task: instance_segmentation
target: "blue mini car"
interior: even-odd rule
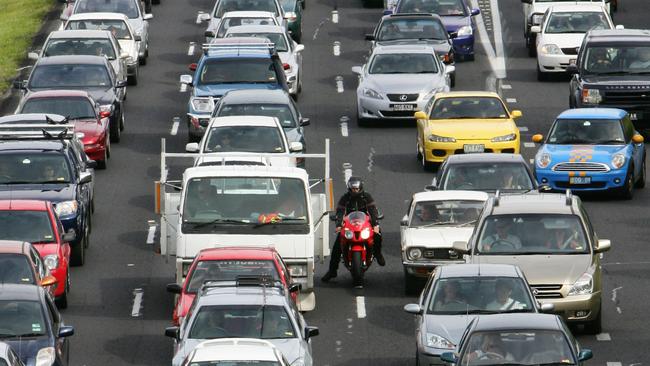
[[[641,188],[645,187],[646,155],[643,137],[635,130],[628,113],[624,110],[611,108],[583,108],[564,111],[557,117],[550,130],[549,135],[545,138],[541,135],[533,135],[533,141],[542,144],[536,155],[534,167],[535,176],[540,186],[547,186],[554,190],[595,191],[615,191],[627,199],[631,199],[634,187]]]

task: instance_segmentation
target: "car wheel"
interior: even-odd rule
[[[537,80],[541,82],[547,81],[548,80],[548,76],[547,73],[541,71],[539,63],[537,65]]]
[[[109,159],[111,156],[110,134],[109,133],[106,137],[106,146],[107,154],[106,154]]]
[[[602,329],[602,308],[600,307],[599,306],[598,313],[595,319],[591,321],[584,324],[584,329],[585,333],[592,334],[597,334],[601,333]]]
[[[404,270],[404,287],[405,295],[408,296],[417,295],[419,288],[417,279],[409,274],[408,273],[405,267]],[[418,359],[417,354],[416,352],[416,360]]]
[[[625,183],[624,185],[621,189],[621,197],[626,200],[629,200],[633,198],[633,189],[634,184],[633,179],[634,181],[633,170],[633,166],[630,165],[625,179]]]
[[[528,49],[528,53],[529,57],[536,57],[537,55],[536,48],[536,44],[534,40],[535,39],[530,39],[527,43]]]
[[[420,161],[422,158],[422,154],[420,150],[420,146],[418,141],[416,141],[416,155],[417,161]]]
[[[120,123],[120,131],[123,131],[125,128],[125,114],[123,111],[121,116]]]
[[[120,140],[120,134],[121,136],[120,129],[120,122],[118,121],[111,121],[109,126],[110,132],[110,137],[112,141],[118,143]],[[120,119],[122,118],[120,113]]]
[[[63,293],[59,298],[55,299],[56,306],[61,309],[64,309],[68,307],[68,296],[70,279],[69,278],[69,270],[66,278],[65,289]]]
[[[416,347],[415,361],[415,365],[418,366],[420,366],[419,355],[419,353]]]
[[[640,176],[635,185],[636,188],[640,188],[641,189],[645,187],[646,179],[646,164],[645,155],[644,158],[641,171],[640,174]]]
[[[129,85],[137,85],[138,83],[139,67],[137,67],[136,70],[135,74],[127,77],[127,81]]]
[[[451,73],[450,78],[450,88],[456,87],[455,86],[456,80],[455,73]]]
[[[303,9],[307,8],[306,7],[306,0],[302,0],[301,3],[302,10]]]
[[[357,116],[357,125],[360,127],[367,127],[368,125],[368,120],[360,116]]]
[[[85,259],[85,246],[84,242],[85,238],[84,237],[77,245],[72,247],[71,249],[71,253],[70,264],[73,266],[83,266]]]
[[[475,56],[473,53],[471,54],[466,55],[463,57],[465,61],[473,61],[475,60]]]
[[[87,217],[87,221],[86,230],[84,237],[84,242],[85,248],[88,248],[89,246],[89,238],[92,231],[92,221],[90,213]]]

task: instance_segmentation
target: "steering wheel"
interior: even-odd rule
[[[501,360],[506,358],[502,355],[498,353],[492,352],[485,352],[477,359],[482,360]]]
[[[516,245],[513,243],[509,241],[501,239],[499,239],[495,241],[490,245],[491,250],[495,250],[495,247],[500,247],[500,249],[516,249]]]

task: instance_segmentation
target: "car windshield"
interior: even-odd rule
[[[499,119],[508,118],[508,113],[502,102],[498,98],[492,97],[444,97],[436,100],[430,114],[430,119]]]
[[[593,120],[581,119],[559,119],[555,121],[546,143],[553,144],[625,144],[625,138],[622,126],[620,120],[612,119],[597,119]]]
[[[296,128],[297,124],[293,113],[289,106],[285,104],[225,104],[220,108],[215,116],[233,116],[244,115],[276,117],[280,122],[283,128]]]
[[[105,19],[103,20],[89,19],[87,20],[79,20],[69,21],[66,26],[66,30],[106,30],[111,32],[116,39],[132,40],[132,38],[127,25],[123,20],[111,20]]]
[[[60,153],[30,152],[7,152],[0,154],[0,184],[45,184],[68,183],[71,181],[70,169],[64,155]]]
[[[116,57],[113,47],[109,39],[95,39],[81,38],[79,39],[56,39],[50,40],[44,49],[43,55],[46,56],[73,55],[85,55],[104,56],[113,61]]]
[[[206,62],[200,71],[199,76],[199,84],[213,84],[236,83],[277,83],[278,81],[273,62],[271,59],[220,59],[210,60]]]
[[[293,323],[284,308],[280,306],[246,305],[235,305],[231,306],[201,306],[192,322],[188,338],[195,339],[238,338],[281,339],[296,338],[298,334],[294,328]]]
[[[466,10],[462,0],[402,0],[399,4],[399,13],[432,13],[444,16],[466,16]]]
[[[591,46],[586,49],[584,60],[582,64],[586,73],[605,74],[650,74],[650,45],[630,45],[620,44],[622,45],[602,46]]]
[[[447,33],[442,23],[434,18],[426,18],[422,19],[414,18],[397,18],[391,19],[389,18],[381,23],[381,27],[378,32],[377,41],[388,41],[406,39],[426,39],[447,40]]]
[[[497,255],[566,254],[589,254],[589,246],[579,216],[570,214],[518,214],[516,215],[496,215],[488,217],[482,225],[476,250],[479,253],[487,255]]]
[[[220,360],[216,361],[205,361],[197,362],[193,361],[189,364],[192,366],[283,366],[277,361],[269,361],[247,360],[246,361],[240,360]]]
[[[253,33],[249,33],[238,32],[234,33],[228,33],[226,36],[227,38],[232,37],[251,37],[264,38],[270,40],[274,45],[277,52],[288,52],[288,46],[285,37],[282,33],[258,33],[260,32]]]
[[[531,297],[526,283],[521,277],[481,277],[461,277],[443,278],[437,281],[427,306],[427,313],[437,315],[452,315],[472,313],[478,314],[482,313],[523,312],[535,312],[534,301]]]
[[[239,276],[267,276],[277,281],[280,280],[278,272],[272,260],[204,260],[198,262],[196,266],[189,276],[189,283],[186,292],[192,293],[196,293],[206,281],[236,281]]]
[[[137,0],[76,0],[76,4],[74,14],[83,13],[106,12],[111,13],[121,13],[132,19],[139,18],[139,14]]]
[[[466,200],[446,200],[442,201],[423,201],[417,202],[413,211],[409,227],[424,227],[447,226],[463,226],[470,225],[476,222],[481,211],[484,203],[483,201]]]
[[[46,335],[47,330],[43,312],[40,303],[35,301],[15,300],[0,300],[0,339],[8,339],[22,337],[36,337]]]
[[[75,119],[96,119],[95,109],[87,98],[71,97],[62,97],[60,98],[32,98],[27,100],[21,108],[20,113],[45,113],[62,115],[74,120]]]
[[[52,228],[52,225],[47,211],[28,211],[9,210],[5,211],[0,211],[0,240],[16,240],[25,242],[29,242],[33,244],[40,243],[48,243],[56,241]]]
[[[33,268],[27,257],[21,254],[14,254],[2,253],[0,256],[0,283],[15,284],[36,284]],[[2,333],[1,327],[0,325],[0,333]]]
[[[442,186],[444,190],[474,190],[492,192],[497,190],[504,191],[526,191],[534,189],[534,185],[524,163],[486,163],[449,164],[447,171],[443,178]]]
[[[229,28],[237,26],[256,25],[277,25],[277,22],[273,18],[265,17],[226,17],[219,23],[219,27],[215,37],[219,38],[224,37],[226,32]]]
[[[371,74],[429,74],[438,73],[438,66],[433,55],[431,54],[420,53],[416,54],[403,54],[377,54],[371,61],[369,72]]]
[[[215,127],[210,129],[206,138],[206,142],[203,151],[207,153],[214,152],[242,152],[265,153],[281,153],[285,152],[282,136],[279,129],[275,127],[249,126],[230,126],[226,127]]]
[[[279,15],[275,0],[220,0],[215,10],[214,17],[217,18],[221,18],[226,12],[237,11],[263,11],[270,12],[277,16]]]
[[[611,28],[604,12],[552,12],[549,18],[545,29],[545,33],[585,33],[590,30],[599,29],[607,29]]]
[[[42,65],[35,67],[29,80],[29,86],[32,88],[67,88],[78,87],[82,88],[91,87],[96,87],[107,88],[111,87],[111,79],[104,65],[82,64],[72,64],[62,65],[59,64],[55,65]]]
[[[288,12],[293,12],[296,10],[296,6],[297,0],[280,0],[280,4],[283,9],[285,13]]]
[[[467,366],[492,365],[575,365],[576,362],[565,334],[559,331],[535,330],[515,330],[513,331],[489,331],[472,333],[467,340],[460,356],[459,365]]]

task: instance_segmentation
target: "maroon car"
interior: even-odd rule
[[[84,145],[84,150],[90,159],[97,161],[98,168],[106,168],[107,160],[110,155],[109,111],[100,110],[100,106],[95,102],[87,92],[75,90],[49,90],[29,93],[21,100],[17,113],[23,114],[32,113],[40,113],[57,114],[67,117],[75,126],[75,132],[84,134],[81,140]]]

